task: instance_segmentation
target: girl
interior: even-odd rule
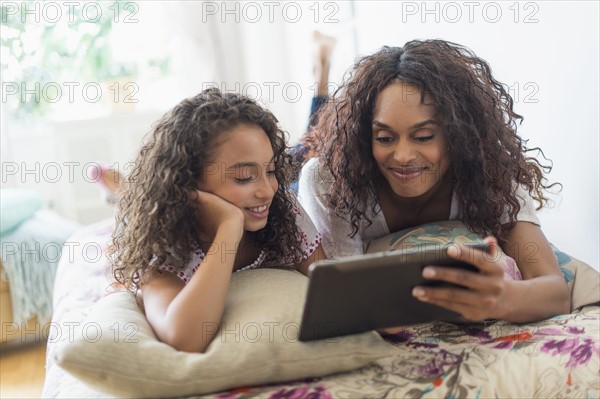
[[[450,309],[472,320],[495,319],[523,322],[545,318],[570,311],[570,302],[566,285],[552,250],[539,225],[532,200],[542,206],[548,201],[541,190],[547,189],[540,162],[525,154],[529,151],[517,134],[517,125],[523,118],[513,111],[513,100],[502,85],[492,77],[489,65],[463,46],[439,40],[409,42],[403,48],[385,47],[378,52],[357,61],[348,79],[336,92],[321,114],[313,138],[319,158],[310,160],[302,170],[299,192],[301,202],[322,234],[325,253],[331,258],[362,253],[364,242],[404,229],[431,222],[460,219],[474,232],[490,235],[486,240],[491,246],[490,255],[468,253],[453,247],[449,249],[450,256],[474,264],[481,272],[475,273],[456,269],[431,266],[424,269],[423,277],[459,284],[466,288],[416,287],[412,293],[417,299]],[[515,259],[523,281],[504,281],[503,268],[495,254],[498,240],[507,255]]]
[[[204,352],[216,330],[205,326],[220,323],[232,271],[268,266],[294,265],[304,273],[313,261],[324,258],[318,233],[308,218],[287,192],[290,160],[286,152],[284,133],[278,128],[276,118],[253,101],[240,95],[220,93],[217,89],[208,89],[194,97],[183,101],[161,119],[138,155],[129,181],[122,189],[111,253],[114,260],[113,272],[116,280],[134,291],[141,290],[146,316],[160,340],[182,351]]]

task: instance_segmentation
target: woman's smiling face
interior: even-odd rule
[[[412,198],[421,196],[436,187],[448,170],[449,162],[445,137],[435,119],[436,111],[435,106],[422,103],[420,91],[414,86],[403,83],[393,83],[380,92],[376,100],[372,124],[372,154],[381,173],[388,183],[393,192],[400,197]]]

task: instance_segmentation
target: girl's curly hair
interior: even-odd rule
[[[422,101],[433,102],[437,111],[436,120],[445,133],[448,150],[451,176],[454,180],[454,189],[458,193],[463,220],[471,230],[483,234],[492,234],[503,240],[503,230],[500,219],[506,210],[512,226],[521,207],[515,192],[515,183],[525,186],[541,208],[548,200],[541,191],[557,184],[546,185],[543,172],[548,173],[552,166],[543,166],[537,159],[526,154],[539,148],[528,149],[525,141],[517,135],[517,126],[524,118],[513,111],[513,100],[506,87],[493,78],[489,65],[466,47],[442,40],[409,41],[404,47],[384,47],[375,54],[358,59],[319,116],[319,123],[308,140],[333,178],[329,199],[339,216],[349,215],[353,228],[352,237],[358,230],[358,222],[366,216],[367,205],[371,203],[373,212],[378,211],[376,182],[382,178],[372,155],[372,123],[375,103],[379,93],[390,84],[401,82],[412,85],[419,89]]]
[[[295,222],[294,206],[289,193],[291,158],[286,152],[285,133],[279,129],[275,116],[251,99],[237,94],[224,94],[215,88],[210,88],[193,97],[182,101],[158,121],[136,158],[133,169],[124,186],[119,203],[113,240],[109,251],[115,280],[133,290],[139,287],[140,280],[145,273],[165,263],[167,259],[176,267],[183,268],[194,248],[199,235],[194,208],[190,202],[189,193],[196,189],[202,175],[203,167],[214,159],[216,149],[224,133],[240,124],[253,124],[261,127],[267,134],[274,152],[275,173],[279,187],[273,199],[266,227],[256,232],[246,232],[254,243],[266,253],[265,262],[280,260],[297,263],[301,260],[302,253],[298,239],[299,232]]]

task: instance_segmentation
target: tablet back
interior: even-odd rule
[[[427,265],[441,265],[465,268],[470,270],[477,271],[474,266],[448,258],[446,248],[437,247],[432,249],[420,250],[384,252],[350,257],[332,261],[318,262],[310,266],[310,281],[299,336],[300,341],[308,341],[362,332],[389,327],[440,320],[457,320],[459,315],[443,308],[422,302],[412,296],[412,289],[418,285],[438,285],[447,283],[427,281],[422,278],[422,269]]]

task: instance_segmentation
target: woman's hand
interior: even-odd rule
[[[471,272],[463,269],[437,266],[428,266],[423,269],[423,278],[430,280],[439,280],[459,285],[466,288],[452,287],[431,287],[417,286],[413,291],[413,296],[422,301],[440,306],[460,314],[469,320],[478,321],[489,319],[502,319],[505,312],[504,306],[507,289],[507,284],[511,283],[504,280],[504,267],[501,262],[498,252],[498,244],[495,238],[489,237],[484,240],[490,247],[490,252],[488,253],[466,247],[453,246],[448,249],[448,255],[453,258],[473,265],[479,269],[479,273]]]
[[[215,237],[219,228],[224,226],[231,227],[237,230],[239,228],[240,234],[243,233],[244,221],[244,216],[243,211],[231,203],[214,194],[198,190],[194,190],[190,195],[190,199],[194,202],[197,220],[200,225],[200,230],[211,240]]]

